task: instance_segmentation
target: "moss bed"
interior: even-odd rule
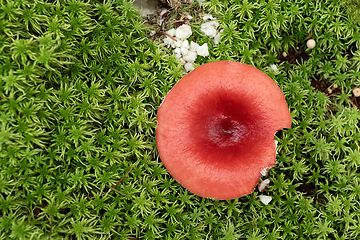
[[[360,27],[357,21],[359,13],[356,1],[347,1],[349,5],[343,5],[337,0],[322,1],[298,0],[251,1],[247,0],[207,1],[200,8],[196,1],[169,13],[176,14],[182,11],[205,11],[218,18],[222,31],[220,44],[215,45],[199,29],[200,18],[191,19],[194,42],[209,44],[210,57],[196,59],[196,66],[212,61],[227,60],[240,61],[254,66],[267,73],[281,88],[287,101],[293,120],[292,128],[278,132],[274,138],[279,142],[277,164],[266,176],[272,183],[263,193],[273,198],[269,205],[260,203],[258,191],[239,199],[222,201],[201,198],[187,191],[168,174],[157,154],[155,138],[156,111],[165,95],[184,74],[182,66],[170,51],[158,42],[149,40],[150,29],[129,1],[62,0],[54,1],[0,0],[0,239],[341,239],[360,239],[360,149],[359,113],[360,98],[353,95],[353,89],[360,86]],[[306,42],[310,37],[317,41],[315,49],[307,49]],[[277,64],[278,70],[272,73],[266,66]]]

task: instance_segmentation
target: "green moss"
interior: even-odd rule
[[[200,198],[187,191],[169,175],[159,159],[154,138],[156,125],[156,110],[167,93],[184,74],[181,65],[158,43],[148,41],[146,28],[137,10],[131,7],[132,3],[124,0],[103,2],[98,1],[64,0],[51,2],[3,0],[0,7],[0,239],[127,239],[131,238],[146,239],[355,239],[360,236],[358,203],[360,199],[359,167],[360,163],[359,102],[352,94],[352,89],[359,86],[359,26],[353,22],[355,8],[349,8],[350,18],[340,1],[323,1],[315,4],[311,1],[206,1],[204,8],[220,19],[220,29],[224,29],[219,46],[214,44],[198,30],[201,19],[193,20],[193,38],[200,43],[209,42],[210,58],[198,58],[197,65],[210,61],[227,60],[241,61],[255,66],[269,74],[283,91],[293,118],[292,129],[279,131],[275,136],[278,141],[278,163],[268,174],[271,184],[264,194],[272,196],[273,200],[267,207],[259,201],[258,192],[239,199],[220,201]],[[311,37],[317,41],[315,49],[307,49],[306,40]],[[265,67],[275,63],[279,70],[272,73]]]

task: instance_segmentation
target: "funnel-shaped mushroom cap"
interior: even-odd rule
[[[161,160],[171,175],[183,186],[193,193],[203,197],[208,197],[221,200],[237,198],[252,193],[262,174],[275,165],[276,153],[274,135],[279,129],[291,127],[292,120],[283,93],[273,80],[264,73],[256,68],[242,63],[226,61],[208,63],[198,67],[179,81],[168,94],[158,110],[157,116],[158,124],[156,132],[157,146]]]

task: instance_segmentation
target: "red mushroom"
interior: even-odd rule
[[[292,119],[282,92],[275,82],[264,73],[254,67],[242,63],[226,61],[208,63],[198,67],[179,81],[168,94],[158,110],[157,119],[156,141],[159,154],[163,163],[171,175],[184,187],[194,194],[219,200],[234,199],[252,193],[262,174],[275,165],[276,153],[274,135],[279,129],[291,127]]]

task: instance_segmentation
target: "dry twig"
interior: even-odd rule
[[[120,183],[130,172],[133,168],[135,166],[132,166],[128,172],[115,184],[115,186],[108,191],[107,194],[109,193],[117,187]]]
[[[178,40],[169,34],[163,31],[161,31],[162,33],[166,35],[172,39],[177,42],[177,41]]]

